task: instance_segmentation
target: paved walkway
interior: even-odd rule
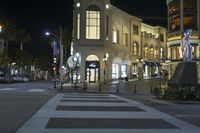
[[[159,111],[154,109],[135,101],[119,97],[115,95],[109,94],[75,93],[59,93],[54,97],[46,104],[31,118],[16,132],[19,133],[200,133],[200,128],[196,127]]]
[[[84,90],[84,83],[79,83],[78,82],[77,87],[76,91],[75,89],[70,83],[65,83],[63,86],[63,90],[59,92],[63,92],[67,93],[77,91],[75,92],[85,92],[96,93],[100,92],[105,93],[112,93],[129,94],[151,94],[154,88],[156,87],[160,87],[160,80],[158,79],[151,79],[143,80],[131,79],[127,82],[121,80],[110,82],[104,83],[98,84],[100,83],[87,83],[87,90]],[[58,89],[60,88],[60,84],[59,83],[57,87]]]

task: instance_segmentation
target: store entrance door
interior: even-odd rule
[[[97,82],[99,77],[98,76],[98,68],[88,68],[88,73],[87,71],[88,74],[87,79],[88,79],[90,83],[94,83]]]
[[[99,67],[99,62],[95,61],[96,62],[92,61],[87,61],[86,64],[86,78],[87,82],[94,83],[98,81],[99,81],[100,76]]]

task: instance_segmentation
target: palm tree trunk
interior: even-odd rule
[[[23,75],[23,71],[22,62],[22,56],[23,46],[23,42],[21,42],[20,45],[20,75]]]

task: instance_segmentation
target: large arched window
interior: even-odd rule
[[[154,50],[154,58],[158,59],[159,57],[159,48],[157,46]]]
[[[149,50],[149,55],[152,60],[154,57],[154,48],[152,46]]]
[[[147,59],[148,55],[148,46],[145,46],[144,49],[144,57],[146,57]]]
[[[86,39],[100,39],[100,10],[97,6],[93,5],[92,5],[88,7],[86,11]]]

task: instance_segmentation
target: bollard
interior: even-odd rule
[[[101,92],[101,82],[99,82],[99,92]]]
[[[87,90],[87,82],[84,82],[83,89],[83,90]]]
[[[77,90],[77,83],[75,81],[75,90]]]
[[[117,85],[117,93],[119,93],[119,82]]]
[[[153,91],[153,86],[151,84],[151,88],[150,92],[152,95]]]
[[[63,90],[63,83],[61,81],[61,88],[59,89]]]
[[[56,81],[54,81],[54,87],[56,90]]]
[[[137,87],[135,83],[135,87],[134,92],[137,93]]]

